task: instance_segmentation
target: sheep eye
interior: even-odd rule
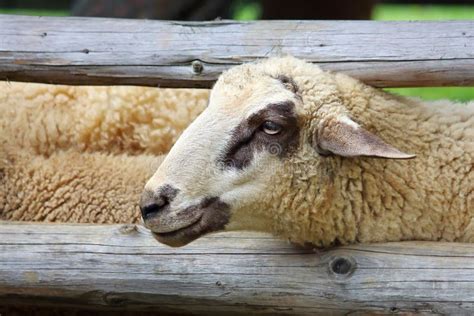
[[[262,124],[262,128],[263,132],[269,135],[274,135],[280,133],[282,129],[282,127],[278,124],[271,121],[266,121]]]

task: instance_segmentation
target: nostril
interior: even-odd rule
[[[151,204],[149,205],[145,205],[147,206],[140,205],[140,208],[143,219],[147,219],[149,215],[157,212],[158,210],[155,204]]]
[[[161,207],[156,204],[152,204],[141,207],[142,218],[147,219],[152,215],[157,213],[160,211]]]
[[[144,202],[146,203],[141,203],[140,207],[142,215],[143,218],[146,219],[150,217],[151,215],[159,213],[165,206],[169,204],[169,203],[166,197],[159,197],[159,198],[152,201]]]
[[[166,185],[160,188],[159,193],[154,193],[151,191],[145,191],[141,198],[140,204],[140,208],[142,216],[145,220],[158,213],[167,207],[177,194],[178,190],[169,185]]]

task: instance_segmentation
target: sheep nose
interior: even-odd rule
[[[161,211],[165,209],[176,195],[177,194],[177,190],[168,185],[161,187],[157,194],[148,190],[143,193],[140,202],[140,208],[143,219],[146,220],[154,215],[158,214]]]
[[[149,218],[154,214],[156,214],[160,212],[165,206],[169,204],[168,200],[164,197],[163,196],[153,197],[152,195],[145,193],[142,197],[141,201],[140,202],[140,208],[143,219],[145,220]]]

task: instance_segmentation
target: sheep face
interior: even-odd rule
[[[330,194],[332,170],[331,161],[326,159],[326,155],[337,154],[348,156],[369,155],[404,158],[409,157],[387,145],[361,128],[347,117],[347,111],[335,96],[335,88],[329,75],[314,66],[292,58],[280,58],[257,64],[238,66],[222,75],[211,93],[209,106],[183,133],[155,174],[146,184],[141,203],[141,209],[145,224],[159,241],[172,246],[181,246],[207,233],[225,230],[248,230],[285,232],[285,217],[291,223],[291,215],[286,216],[288,209],[313,203],[315,208],[323,208]],[[315,188],[312,200],[297,200],[298,192]]]

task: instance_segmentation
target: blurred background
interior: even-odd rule
[[[379,20],[439,20],[474,19],[474,0],[363,0],[347,0],[317,1],[293,0],[289,1],[277,0],[131,0],[0,0],[0,14],[13,14],[55,16],[78,16],[109,17],[198,21],[220,19],[251,20],[266,19],[309,19],[342,20],[368,19]],[[435,99],[446,98],[463,101],[474,100],[474,87],[443,87],[441,88],[411,88],[387,89],[395,93],[421,97],[425,99]]]

